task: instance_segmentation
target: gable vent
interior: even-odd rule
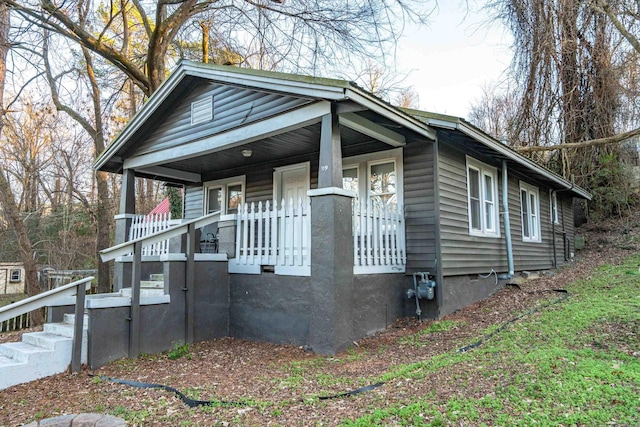
[[[191,103],[191,124],[195,125],[209,121],[211,121],[213,117],[213,99],[211,95],[201,100],[197,101]]]

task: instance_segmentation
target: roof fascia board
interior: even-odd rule
[[[137,169],[136,172],[164,178],[166,178],[169,180],[174,179],[188,182],[197,183],[202,182],[201,174],[190,172],[183,171],[171,168],[160,166],[152,166],[154,167],[143,168]]]
[[[307,126],[320,121],[322,116],[331,113],[331,105],[329,101],[319,101],[300,108],[263,120],[255,122],[198,140],[187,143],[180,146],[167,148],[162,150],[129,158],[124,163],[124,169],[130,169],[147,168],[171,161],[177,161],[200,155],[204,155],[231,148]]]
[[[98,170],[106,164],[107,162],[128,139],[132,137],[139,128],[143,125],[170,94],[185,76],[184,68],[178,67],[162,84],[130,121],[116,138],[99,157],[94,164],[94,169]]]
[[[351,86],[346,92],[346,97],[354,101],[375,112],[384,116],[406,128],[430,139],[435,140],[436,135],[434,131],[428,128],[426,124],[402,112],[397,108],[384,103],[380,100],[369,95]]]
[[[403,135],[386,128],[354,113],[347,113],[339,115],[339,120],[340,124],[368,136],[392,146],[397,147],[406,145],[406,141]]]
[[[586,199],[591,200],[591,194],[585,190],[562,178],[561,177],[543,169],[533,161],[507,147],[486,134],[463,122],[458,122],[457,127],[459,130],[510,159],[530,169],[534,169],[539,173],[568,190],[572,191]]]

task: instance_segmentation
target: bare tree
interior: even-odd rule
[[[394,1],[376,0],[320,0],[277,1],[263,0],[187,0],[178,2],[161,0],[153,5],[136,0],[109,3],[106,13],[108,19],[101,28],[88,28],[81,22],[92,9],[92,2],[82,0],[70,1],[63,8],[50,0],[31,1],[2,0],[27,21],[65,36],[99,55],[125,73],[147,96],[154,92],[166,76],[168,57],[177,58],[179,51],[174,44],[179,34],[185,31],[185,25],[191,18],[215,18],[209,27],[217,30],[214,39],[236,45],[232,50],[248,58],[257,52],[260,59],[253,64],[266,69],[266,57],[270,66],[283,70],[315,69],[319,66],[350,63],[350,58],[383,57],[390,42],[396,42],[401,27],[405,21],[424,22],[428,13],[423,2],[415,0]],[[122,49],[128,41],[127,33],[122,31],[125,8],[137,16],[144,30],[144,43],[140,43],[140,51],[133,54]]]
[[[564,148],[551,155],[537,158],[546,160],[548,165],[567,177],[575,177],[577,183],[590,189],[595,195],[595,208],[605,215],[615,212],[617,208],[611,197],[619,197],[621,193],[610,190],[615,185],[624,186],[624,174],[611,168],[619,157],[618,145],[601,143],[614,135],[629,130],[621,127],[622,75],[629,53],[628,47],[622,44],[621,33],[617,32],[609,19],[589,2],[569,0],[496,0],[488,4],[497,18],[503,20],[513,33],[515,57],[512,66],[512,74],[520,101],[516,113],[512,119],[511,143],[520,147],[532,147],[527,151],[541,153],[536,147],[551,145]],[[578,151],[575,144],[597,139],[596,144],[581,144]]]
[[[17,235],[23,262],[25,269],[25,276],[27,291],[28,295],[36,295],[40,290],[37,282],[36,267],[35,262],[32,256],[32,249],[25,225],[20,216],[19,209],[15,202],[12,191],[2,166],[0,164],[0,203],[5,217]],[[0,119],[0,136],[4,127],[4,119],[6,114],[4,94],[5,88],[5,82],[7,71],[6,61],[11,42],[9,38],[10,22],[10,14],[8,9],[5,4],[0,3]],[[32,313],[32,321],[37,324],[42,323],[43,319],[41,310]]]

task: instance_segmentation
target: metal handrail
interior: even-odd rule
[[[213,223],[220,219],[220,211],[216,211],[192,220],[184,222],[179,225],[173,226],[161,231],[155,232],[146,236],[125,242],[100,251],[101,261],[106,262],[112,260],[118,257],[130,254],[134,251],[134,247],[137,242],[146,245],[160,242],[164,240],[179,236],[187,233],[189,225],[193,225],[197,229]]]
[[[81,368],[81,356],[85,301],[85,291],[92,286],[90,282],[94,279],[93,275],[63,286],[25,299],[1,308],[0,309],[0,322],[16,317],[28,312],[39,309],[45,306],[53,304],[63,297],[76,295],[75,308],[75,313],[74,332],[72,344],[71,367],[71,372],[79,372]]]

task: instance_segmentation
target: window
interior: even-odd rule
[[[467,180],[469,231],[471,235],[494,237],[500,237],[499,224],[497,178],[497,170],[472,158],[467,157]]]
[[[206,183],[205,186],[205,214],[219,211],[223,214],[233,214],[237,213],[239,208],[242,204],[243,200],[245,181],[244,177],[235,177],[229,179]]]
[[[537,188],[523,182],[521,182],[520,185],[521,207],[522,223],[522,231],[523,241],[536,242],[540,242],[541,240],[540,230],[539,203],[539,194]]]
[[[343,174],[343,189],[354,191],[357,195],[359,189],[358,174],[358,166],[351,166],[343,169],[342,176]]]
[[[402,159],[403,153],[402,148],[396,148],[389,150],[355,156],[343,159],[343,189],[354,191],[357,195],[354,202],[370,203],[374,205],[392,207],[401,206],[403,201],[403,170]]]
[[[550,216],[551,222],[555,224],[559,224],[558,216],[558,212],[557,195],[554,191],[550,191]]]
[[[21,280],[21,270],[19,269],[12,269],[10,273],[10,282],[20,282]]]
[[[396,175],[395,160],[378,162],[369,164],[369,181],[370,185],[369,190],[369,196],[374,203],[378,203],[389,206],[395,206],[397,198],[396,197]]]

